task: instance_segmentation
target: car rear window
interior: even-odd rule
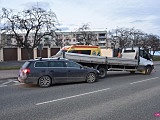
[[[29,61],[25,62],[22,66],[22,68],[27,68],[29,66],[30,62]]]

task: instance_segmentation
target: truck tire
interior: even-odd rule
[[[135,74],[135,71],[130,71],[131,74]]]
[[[100,73],[99,76],[101,78],[105,78],[107,74],[106,69],[102,67],[101,67],[99,68],[98,69]]]
[[[146,66],[145,69],[144,74],[146,75],[150,75],[152,71],[152,68],[150,66]]]

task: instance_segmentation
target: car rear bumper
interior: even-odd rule
[[[23,80],[18,77],[18,79],[17,80],[21,83],[25,83],[25,80]]]
[[[18,77],[18,81],[21,83],[32,84],[37,84],[38,83],[38,79],[34,77],[28,77],[25,79],[20,78],[22,77]]]

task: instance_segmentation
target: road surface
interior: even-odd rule
[[[28,85],[19,83],[14,79],[0,80],[0,120],[160,120],[160,65],[156,65],[156,73],[154,70],[151,75],[144,75],[137,73],[132,75],[132,74],[125,72],[109,72],[107,78],[101,79],[97,82],[92,84],[85,83],[81,83],[63,84],[54,85],[48,88],[41,88],[36,85]]]

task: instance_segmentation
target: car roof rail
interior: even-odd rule
[[[34,58],[37,60],[42,60],[42,57],[36,57],[38,58]]]

